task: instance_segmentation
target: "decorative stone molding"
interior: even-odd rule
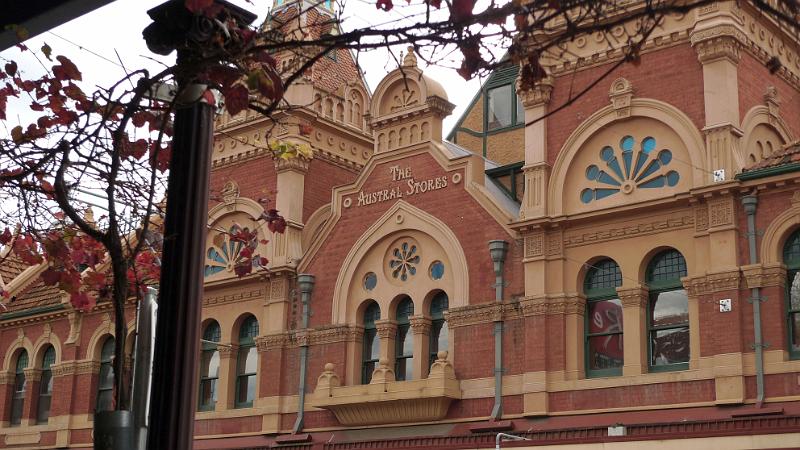
[[[550,76],[543,79],[530,89],[525,90],[520,88],[519,78],[517,81],[517,95],[520,97],[525,108],[530,108],[547,104],[550,102],[553,88],[553,80]]]
[[[545,235],[544,231],[536,231],[529,235],[524,237],[524,253],[526,258],[530,258],[539,257],[544,255],[544,247]]]
[[[5,436],[5,444],[10,446],[13,445],[26,445],[37,444],[41,442],[41,432],[35,431],[30,432],[18,432],[10,433]]]
[[[536,162],[523,167],[524,180],[525,186],[522,204],[523,206],[520,210],[520,219],[539,217],[546,215],[547,186],[549,182],[550,166],[545,162]]]
[[[450,329],[466,326],[492,322],[498,316],[502,317],[502,304],[494,302],[485,304],[470,305],[459,308],[452,308],[444,314]]]
[[[222,198],[223,203],[229,206],[234,204],[236,200],[240,196],[240,192],[238,184],[234,181],[228,181],[223,187],[220,193]]]
[[[709,227],[715,227],[724,226],[733,224],[733,209],[732,198],[722,198],[717,200],[713,200],[708,203],[709,215]]]
[[[546,241],[547,241],[547,256],[560,256],[563,252],[563,233],[560,231],[555,231],[557,232],[548,233]]]
[[[725,179],[730,180],[741,167],[735,156],[739,154],[739,142],[744,134],[737,126],[727,123],[704,127],[702,131],[705,137],[707,157],[707,165],[712,170],[721,169],[725,169]]]
[[[740,57],[740,49],[743,42],[746,42],[746,35],[736,27],[732,25],[721,25],[711,28],[691,33],[690,42],[697,52],[699,61],[704,64],[723,59],[727,59],[734,64],[738,64]]]
[[[375,322],[376,327],[378,336],[382,339],[392,338],[396,335],[397,329],[397,322],[390,319],[383,319]]]
[[[764,102],[768,109],[769,117],[769,122],[774,125],[777,125],[780,117],[780,110],[779,112],[780,102],[778,96],[778,92],[776,86],[768,86],[764,95]]]
[[[554,315],[583,312],[585,300],[579,297],[557,296],[539,296],[535,297],[526,297],[520,300],[519,305],[522,316],[526,317],[542,315]]]
[[[288,346],[293,337],[287,332],[281,332],[283,333],[271,334],[257,337],[255,340],[259,352],[280,349]]]
[[[438,352],[437,359],[431,367],[429,376],[425,379],[408,381],[395,381],[393,372],[388,366],[388,361],[382,359],[373,375],[370,385],[341,386],[339,377],[334,372],[335,367],[332,363],[325,364],[325,371],[320,375],[315,391],[310,397],[310,404],[315,407],[330,410],[342,425],[371,425],[393,423],[426,422],[444,419],[451,402],[461,398],[461,390],[452,365],[447,359],[447,351]]]
[[[287,298],[286,287],[286,280],[282,277],[277,278],[270,279],[270,287],[269,296],[271,300],[279,300]]]
[[[230,345],[218,345],[217,350],[221,358],[230,358],[236,355],[240,346],[233,344]],[[259,351],[264,351],[258,345],[258,339],[257,342],[257,347]]]
[[[75,361],[67,361],[59,364],[55,364],[50,366],[52,377],[74,376],[77,370],[77,366]]]
[[[648,290],[641,286],[637,286],[629,288],[621,287],[617,288],[617,295],[622,304],[623,307],[637,307],[644,308],[647,306],[648,298]]]
[[[256,298],[260,298],[264,296],[265,293],[263,289],[254,289],[254,290],[234,292],[216,296],[203,298],[203,306],[207,306],[216,305],[235,302],[246,301]]]
[[[700,232],[704,231],[708,229],[708,206],[704,204],[703,205],[699,205],[694,208],[695,220],[695,231]]]
[[[738,290],[740,286],[740,271],[734,271],[715,273],[691,278],[687,277],[682,279],[684,287],[687,291],[688,295],[694,297],[724,291]]]
[[[630,117],[631,109],[631,102],[633,95],[633,88],[631,83],[627,79],[620,77],[613,82],[609,91],[609,97],[611,101],[613,109],[615,110],[618,118],[625,118]]]
[[[101,364],[99,361],[85,361],[77,361],[75,364],[75,375],[92,374],[99,373]]]
[[[782,264],[763,266],[765,265],[756,264],[752,265],[746,265],[741,267],[746,288],[767,287],[771,287],[775,286],[783,288],[786,284],[787,278],[787,270]]]
[[[11,372],[0,372],[0,385],[9,385],[14,383],[15,379],[15,373]]]
[[[28,368],[24,369],[25,378],[27,382],[37,382],[41,380],[41,376],[42,372],[41,369],[33,368]]]
[[[293,336],[293,340],[295,345],[301,347],[305,347],[309,346],[310,340],[310,334],[308,330],[302,329],[304,330],[299,330],[295,332]]]
[[[337,325],[314,329],[309,330],[309,345],[323,345],[341,342],[356,342],[360,341],[363,335],[364,331],[363,327],[357,326],[348,326]]]
[[[311,160],[303,157],[297,157],[286,159],[278,157],[273,159],[275,167],[277,173],[292,171],[298,172],[303,174],[307,173]]]
[[[569,234],[564,237],[565,247],[572,247],[584,245],[590,243],[602,242],[642,235],[646,235],[658,233],[665,231],[689,228],[694,225],[694,217],[687,215],[676,218],[669,218],[652,222],[639,224],[617,228],[612,228],[585,233],[575,234]]]
[[[414,316],[410,318],[410,324],[412,331],[414,335],[429,335],[431,328],[431,319],[427,318],[423,316]]]

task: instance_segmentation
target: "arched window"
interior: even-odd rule
[[[396,312],[397,328],[395,346],[396,346],[395,361],[395,377],[397,381],[413,380],[413,336],[410,325],[410,318],[414,313],[414,306],[411,298],[406,296],[398,303]]]
[[[787,302],[786,300],[787,312],[789,347],[790,355],[794,358],[800,358],[800,230],[797,230],[790,236],[785,245],[783,251],[783,260],[788,269],[787,292]]]
[[[646,274],[646,280],[650,295],[648,306],[648,325],[649,343],[648,348],[650,371],[678,370],[687,369],[690,356],[688,298],[680,278],[687,276],[687,267],[684,257],[677,250],[666,250],[656,255],[649,263]]]
[[[55,363],[55,350],[53,346],[49,346],[45,351],[43,356],[41,377],[37,409],[37,423],[42,424],[47,423],[49,417],[51,401],[53,386],[53,382],[51,366]]]
[[[235,408],[252,407],[255,398],[257,378],[257,350],[255,344],[255,339],[258,335],[259,331],[258,323],[255,317],[250,316],[243,321],[240,328],[239,337],[239,348],[237,360],[237,372],[236,395]]]
[[[26,381],[24,371],[28,365],[28,351],[22,350],[17,358],[15,372],[14,390],[12,394],[10,425],[20,425],[22,417],[26,386]]]
[[[449,329],[444,317],[444,312],[449,308],[449,300],[447,294],[442,291],[435,295],[431,302],[430,308],[431,328],[429,351],[429,367],[436,361],[438,352],[444,350],[448,350]]]
[[[96,411],[109,411],[113,410],[114,372],[113,366],[115,343],[115,338],[109,335],[104,342],[101,350],[100,363],[100,369],[96,405]]]
[[[623,341],[623,312],[621,303],[617,295],[616,288],[622,285],[622,277],[620,269],[617,263],[611,259],[604,259],[591,265],[584,280],[584,292],[587,298],[587,313],[585,319],[585,341],[586,377],[621,375],[624,360]]]
[[[217,384],[219,376],[220,360],[219,352],[216,343],[220,341],[221,335],[220,326],[216,321],[212,321],[206,327],[203,333],[203,339],[201,346],[200,377],[198,410],[214,410],[217,398]]]
[[[363,346],[362,357],[362,375],[361,380],[362,384],[369,384],[371,380],[372,374],[378,362],[380,353],[380,343],[375,322],[380,319],[380,306],[375,302],[371,302],[365,309],[363,322],[364,326]]]

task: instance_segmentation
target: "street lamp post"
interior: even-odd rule
[[[202,59],[211,45],[212,32],[221,21],[192,13],[184,7],[184,0],[171,0],[147,12],[154,21],[143,32],[148,48],[155,53],[166,55],[177,49],[177,107],[175,115],[165,220],[162,265],[154,357],[150,412],[150,427],[147,444],[148,450],[190,450],[193,446],[194,414],[196,407],[197,360],[199,355],[200,323],[203,288],[203,262],[206,232],[210,165],[213,136],[213,106],[201,99],[206,88],[195,79],[198,69],[196,62]],[[228,15],[243,25],[251,23],[257,16],[222,0],[214,0],[224,8],[218,13]]]

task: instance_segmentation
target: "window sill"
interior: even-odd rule
[[[668,365],[656,366],[649,366],[648,369],[649,373],[671,372],[689,370],[689,362],[686,363],[677,363]]]
[[[388,367],[388,362],[383,360],[373,374],[371,383],[367,385],[347,386],[340,386],[339,376],[334,373],[334,364],[327,364],[325,370],[319,378],[315,392],[311,397],[311,405],[315,407],[330,410],[342,425],[367,425],[434,421],[442,419],[446,416],[450,403],[461,398],[460,382],[455,376],[452,364],[444,358],[440,358],[432,365],[429,377],[425,379],[406,381],[395,381],[393,370]]]

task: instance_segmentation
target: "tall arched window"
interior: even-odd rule
[[[23,350],[18,354],[15,369],[14,390],[12,394],[10,425],[14,426],[20,424],[22,418],[25,394],[26,386],[26,380],[24,372],[28,365],[29,360],[27,351]]]
[[[430,305],[431,331],[429,349],[429,367],[436,361],[438,352],[444,350],[448,350],[449,329],[444,317],[444,312],[449,308],[449,300],[447,294],[442,291],[435,295]]]
[[[255,339],[259,334],[258,322],[254,316],[249,316],[243,322],[240,328],[239,337],[239,349],[237,359],[237,372],[236,395],[235,408],[252,407],[256,392],[257,376],[257,350],[255,344]]]
[[[219,352],[216,343],[220,342],[221,333],[219,324],[215,321],[211,321],[206,327],[203,333],[203,340],[201,346],[200,376],[198,410],[214,410],[217,398],[217,384],[219,376],[220,360]]]
[[[49,346],[43,354],[41,380],[37,405],[37,423],[42,424],[47,423],[49,417],[51,401],[53,386],[53,382],[51,366],[55,363],[55,350],[53,346]]]
[[[650,371],[655,371],[687,369],[690,356],[690,343],[688,297],[680,279],[687,275],[686,261],[680,252],[670,249],[657,254],[649,263],[646,273],[646,280],[650,295],[648,306],[648,327],[649,341],[648,350]]]
[[[114,373],[113,365],[115,342],[115,338],[109,335],[104,342],[101,350],[100,363],[101,363],[99,376],[96,406],[96,411],[109,411],[113,410]]]
[[[397,381],[413,380],[413,336],[410,325],[410,318],[414,313],[414,306],[411,298],[406,296],[398,303],[396,312],[397,328],[395,346],[396,346],[395,361],[395,376]]]
[[[584,292],[587,298],[587,311],[585,321],[585,339],[586,377],[621,375],[624,361],[623,340],[623,312],[621,303],[616,292],[616,288],[622,285],[622,277],[620,269],[617,263],[611,259],[604,259],[591,265],[584,280]]]
[[[783,260],[788,270],[787,290],[786,301],[788,326],[789,351],[792,358],[800,358],[800,230],[796,230],[789,238],[784,246],[783,253]]]
[[[364,328],[362,360],[362,373],[361,380],[362,384],[369,384],[371,380],[372,374],[378,362],[380,353],[380,343],[375,322],[380,319],[380,306],[375,302],[371,302],[365,309],[363,322]]]

